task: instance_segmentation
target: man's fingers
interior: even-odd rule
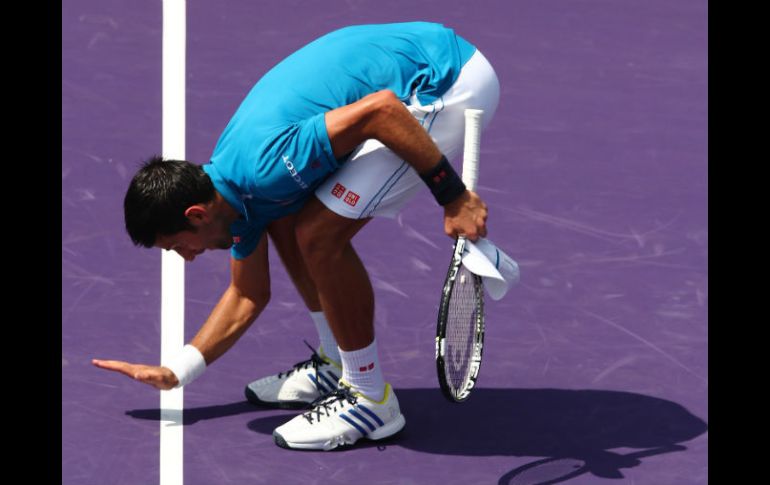
[[[172,389],[177,383],[164,372],[162,367],[133,364],[127,362],[119,361],[92,359],[92,364],[97,367],[108,370],[119,372],[135,380],[162,390]]]
[[[101,368],[110,369],[116,368],[122,364],[125,364],[125,362],[110,360],[92,359],[92,363],[96,366]]]
[[[133,377],[133,365],[123,361],[103,360],[93,359],[92,362],[96,367],[108,370],[119,372],[124,374],[130,377]]]
[[[488,206],[479,197],[475,192],[467,191],[464,195],[455,202],[450,205],[445,206],[445,233],[452,238],[456,238],[460,235],[464,236],[468,239],[475,242],[482,237],[486,237],[487,232]]]

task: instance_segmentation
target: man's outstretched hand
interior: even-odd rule
[[[466,189],[466,192],[452,202],[444,206],[444,225],[445,233],[452,238],[456,238],[460,235],[465,235],[470,241],[475,241],[480,237],[486,237],[487,234],[486,223],[488,213],[487,206],[476,193]]]
[[[96,367],[121,373],[133,379],[152,386],[160,390],[168,390],[174,388],[179,382],[175,374],[169,369],[165,367],[136,364],[121,361],[92,359],[92,362]]]

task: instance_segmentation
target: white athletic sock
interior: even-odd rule
[[[320,344],[320,349],[321,353],[338,364],[340,364],[341,360],[337,343],[331,330],[328,324],[328,322],[323,312],[319,311],[320,312],[310,312],[310,315],[314,322],[318,333]]]
[[[349,384],[356,390],[372,400],[379,401],[384,398],[385,384],[380,367],[377,350],[376,339],[370,345],[362,349],[350,351],[339,350],[342,362],[343,370],[343,374],[342,379]]]

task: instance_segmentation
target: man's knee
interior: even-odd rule
[[[304,259],[308,265],[313,266],[334,256],[337,252],[341,251],[347,241],[343,241],[341,235],[342,228],[334,215],[316,199],[312,199],[298,215],[296,220],[295,231],[297,243]]]
[[[317,219],[305,217],[298,217],[295,228],[296,240],[303,258],[309,265],[313,265],[324,252],[328,249],[329,241],[326,237],[323,230],[322,223]]]
[[[308,266],[316,266],[326,261],[332,260],[343,252],[352,238],[370,219],[349,219],[332,212],[316,199],[312,199],[298,215],[295,228],[296,239],[304,260]]]

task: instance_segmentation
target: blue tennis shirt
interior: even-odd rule
[[[432,103],[448,90],[456,80],[462,67],[477,49],[444,25],[422,22],[407,23],[351,26],[322,36],[289,56],[266,73],[250,91],[220,136],[209,163],[203,166],[217,190],[243,217],[231,226],[234,242],[231,251],[234,258],[241,259],[253,252],[267,223],[298,211],[322,181],[345,161],[334,158],[323,115],[328,111],[350,104],[369,94],[385,89],[391,90],[405,103],[414,92],[422,105]]]

